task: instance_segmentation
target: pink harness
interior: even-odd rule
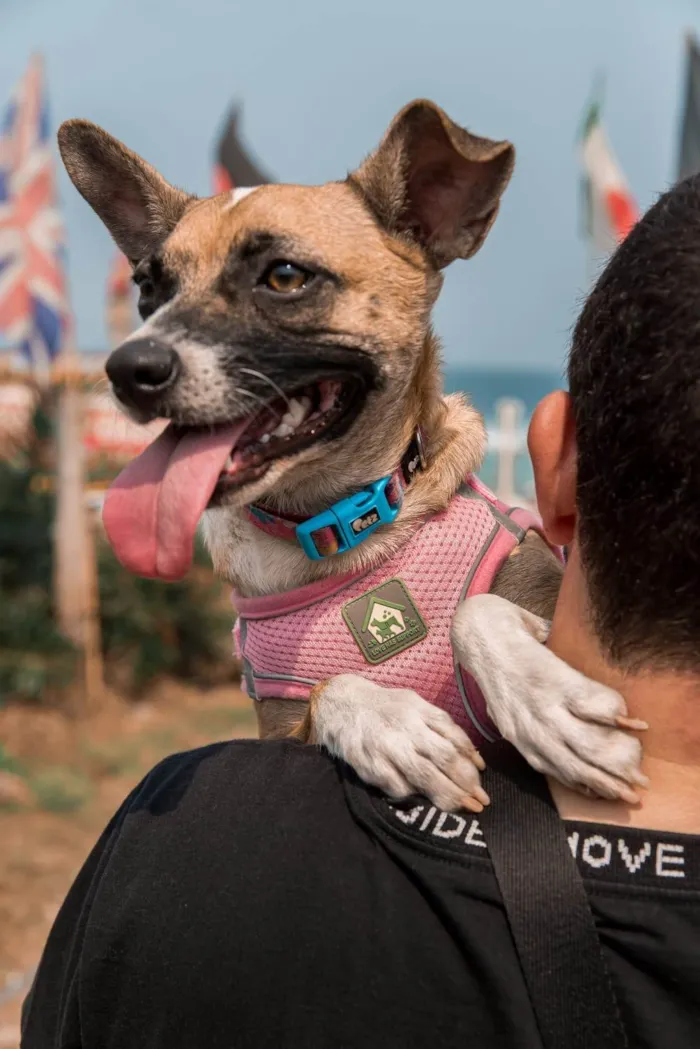
[[[378,567],[364,573],[339,575],[285,593],[250,599],[233,594],[239,617],[233,632],[238,656],[242,660],[244,688],[253,699],[276,698],[307,700],[314,685],[341,673],[358,673],[384,687],[413,689],[427,700],[448,712],[468,733],[475,743],[495,738],[496,731],[487,714],[484,699],[474,679],[455,662],[450,641],[450,627],[456,608],[467,596],[488,593],[501,566],[531,528],[542,534],[540,519],[526,510],[508,508],[473,475],[468,476],[446,510],[427,519],[398,553]]]

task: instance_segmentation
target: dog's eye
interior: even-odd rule
[[[313,274],[306,270],[290,262],[278,261],[271,265],[265,272],[260,283],[267,288],[279,294],[292,294],[300,291],[308,285],[313,278]]]
[[[153,295],[154,287],[152,280],[148,276],[144,276],[137,281],[135,281],[142,296],[146,296]]]
[[[154,290],[154,282],[152,277],[150,268],[141,263],[134,271],[132,275],[132,281],[138,287],[139,291],[142,296],[147,296],[152,294]]]
[[[132,280],[139,290],[138,310],[143,320],[154,313],[157,308],[172,298],[176,290],[175,280],[166,272],[160,259],[154,258],[138,263],[132,275]]]

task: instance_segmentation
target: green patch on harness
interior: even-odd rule
[[[399,578],[393,578],[346,604],[341,611],[344,619],[364,657],[371,664],[378,664],[396,655],[427,637],[428,629],[405,585]]]

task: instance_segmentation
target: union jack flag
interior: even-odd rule
[[[63,261],[64,239],[63,223],[57,205],[46,96],[43,84],[42,60],[35,56],[13,95],[0,126],[0,337],[13,348],[19,349],[35,368],[45,368],[60,353],[69,318]]]

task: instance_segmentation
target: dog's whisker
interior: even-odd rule
[[[265,406],[266,402],[261,396],[253,392],[242,387],[235,386],[234,391],[238,396],[251,398],[260,405]]]
[[[238,369],[244,374],[248,374],[261,380],[269,385],[285,402],[288,408],[290,406],[290,402],[288,397],[284,391],[272,380],[267,376],[260,372],[253,369],[243,368]]]
[[[239,387],[234,387],[235,392],[240,396],[246,396],[253,399],[253,403],[267,409],[274,418],[281,420],[282,416],[279,410],[275,409],[273,405],[268,402],[262,397],[252,391]]]

